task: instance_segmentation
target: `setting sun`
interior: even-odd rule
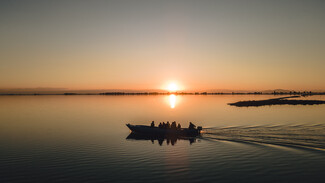
[[[178,90],[179,89],[177,85],[175,83],[171,83],[167,86],[169,87],[167,88],[170,92],[174,92]]]

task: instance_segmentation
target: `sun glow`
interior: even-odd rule
[[[175,92],[180,89],[179,88],[175,83],[171,83],[169,84],[167,89],[169,89],[167,90],[171,92]]]

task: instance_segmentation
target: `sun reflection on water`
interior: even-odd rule
[[[171,108],[175,108],[176,100],[176,95],[172,94],[169,96],[169,100],[170,106]]]

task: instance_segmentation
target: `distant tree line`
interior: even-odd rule
[[[303,91],[287,91],[289,92],[283,91],[274,91],[272,92],[114,92],[94,93],[59,93],[55,94],[51,93],[45,94],[47,93],[0,93],[0,95],[168,95],[172,94],[177,95],[299,95],[303,96],[318,95],[325,95],[325,92],[321,92]]]

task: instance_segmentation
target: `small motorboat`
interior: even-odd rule
[[[201,126],[198,127],[193,129],[185,128],[164,128],[154,127],[143,125],[136,125],[126,124],[126,125],[133,133],[149,135],[164,136],[177,136],[194,137],[200,135],[202,128]]]

